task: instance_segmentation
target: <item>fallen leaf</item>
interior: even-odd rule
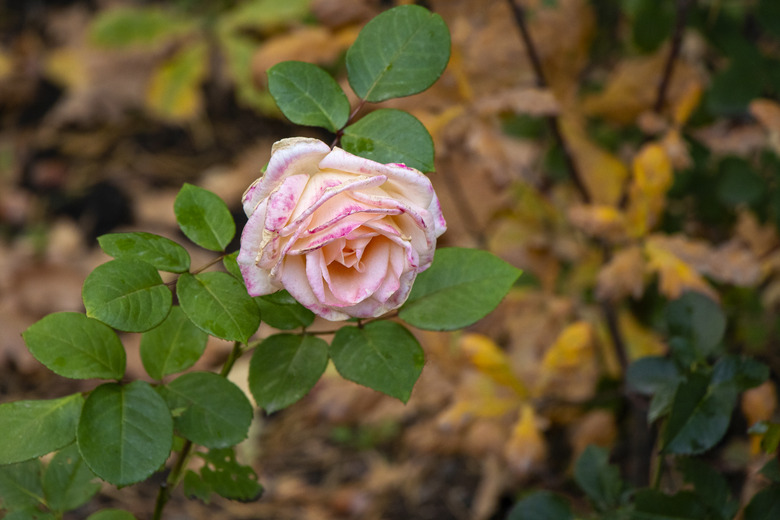
[[[601,269],[597,278],[596,295],[599,300],[618,301],[627,296],[637,299],[643,295],[645,283],[645,262],[640,246],[632,245],[615,252],[612,257]]]
[[[664,148],[656,143],[649,143],[642,147],[634,159],[633,164],[633,175],[629,189],[627,214],[627,218],[631,233],[634,237],[641,237],[655,226],[665,206],[665,194],[671,186],[673,178],[672,166]]]
[[[542,368],[546,371],[563,371],[575,369],[583,365],[591,359],[593,354],[593,331],[591,325],[584,321],[578,321],[568,326],[561,332],[556,340],[546,353],[542,362]]]
[[[570,208],[568,212],[569,219],[573,225],[592,237],[603,239],[612,243],[616,243],[626,239],[628,224],[624,214],[615,207],[607,205],[578,205]]]
[[[756,99],[751,102],[749,106],[749,111],[769,133],[769,144],[776,154],[780,154],[780,104],[774,101],[767,99]]]
[[[513,373],[506,355],[491,338],[481,334],[468,333],[462,336],[459,343],[461,349],[471,364],[475,366],[478,370],[498,383],[513,389],[521,399],[528,397],[528,389]]]
[[[538,425],[536,414],[532,406],[526,404],[521,407],[519,417],[512,430],[511,436],[505,447],[505,456],[510,469],[517,477],[526,478],[541,467],[547,456],[547,445]]]
[[[696,270],[668,249],[668,241],[666,237],[654,235],[645,242],[644,250],[648,260],[646,266],[647,272],[659,275],[659,291],[669,299],[676,299],[680,297],[684,290],[691,290],[703,293],[716,301],[720,300],[718,295],[700,275]]]

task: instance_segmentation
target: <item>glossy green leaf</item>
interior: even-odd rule
[[[153,378],[159,380],[168,375],[185,370],[195,364],[205,350],[208,338],[208,334],[195,325],[186,315],[179,306],[173,306],[166,320],[157,327],[143,334],[140,345],[140,353],[142,362],[147,373]]]
[[[374,321],[361,328],[345,326],[339,329],[335,335],[330,346],[330,355],[337,370],[344,378],[384,393],[407,403],[424,364],[424,353],[415,337],[404,327],[398,323],[387,321]]]
[[[47,400],[26,400],[0,404],[0,432],[3,432],[0,444],[0,464],[11,464],[47,454],[69,444],[75,439],[76,427],[84,400],[80,394],[74,394],[63,398]]]
[[[116,259],[100,265],[93,270],[84,282],[82,294],[87,316],[97,319],[119,330],[130,332],[140,332],[151,329],[163,321],[170,310],[172,302],[172,293],[164,284],[157,270],[150,264],[138,260]]]
[[[567,501],[559,495],[546,491],[537,491],[527,496],[515,504],[507,517],[507,520],[573,520],[574,518],[569,505]]]
[[[249,466],[243,465],[237,462],[233,448],[226,448],[222,449],[211,449],[207,454],[197,453],[207,463],[201,468],[200,473],[203,483],[216,493],[225,498],[245,502],[253,501],[259,499],[263,489],[257,480],[257,473]]]
[[[247,293],[243,284],[227,273],[217,272],[207,272],[194,275],[187,273],[180,276],[177,285],[177,294],[181,307],[192,322],[206,332],[222,339],[246,342],[259,326],[260,320],[258,308],[254,301]]]
[[[605,511],[618,506],[623,485],[618,469],[609,464],[609,452],[604,448],[593,445],[589,445],[580,456],[575,464],[574,473],[575,480],[579,486],[587,495],[599,511]]]
[[[195,498],[200,500],[209,505],[212,491],[211,486],[204,482],[201,475],[192,470],[187,470],[182,481],[183,492],[190,499]]]
[[[93,472],[86,465],[78,450],[78,446],[74,443],[57,453],[49,463],[44,471],[42,479],[43,490],[48,508],[56,512],[66,512],[77,508],[86,503],[99,491],[101,486]]]
[[[680,381],[661,387],[656,391],[651,400],[648,412],[648,421],[652,423],[658,419],[666,415],[670,412],[673,402],[679,386],[683,379],[678,380]]]
[[[333,77],[321,68],[313,64],[297,61],[284,61],[267,70],[269,90],[283,114],[292,122],[301,125],[320,127],[336,132],[345,125],[349,117],[350,105],[346,95]]]
[[[736,392],[741,392],[760,385],[769,378],[770,370],[767,365],[753,358],[733,355],[727,355],[719,358],[713,370],[712,381],[712,385],[730,385]]]
[[[213,251],[223,251],[233,238],[236,230],[233,218],[225,202],[215,194],[209,191],[185,182],[174,202],[174,212],[178,223],[184,234],[197,245]]]
[[[182,34],[193,28],[192,24],[177,17],[171,13],[156,7],[121,7],[103,11],[95,18],[89,29],[89,40],[100,47],[118,48],[135,45],[156,45]]]
[[[400,317],[409,324],[422,329],[433,330],[452,330],[465,327],[474,323],[494,310],[510,289],[522,272],[489,252],[475,249],[459,248],[445,248],[437,251],[432,266],[418,276],[407,302],[400,308]]]
[[[41,485],[41,462],[37,459],[10,465],[0,465],[0,508],[13,510],[36,507],[44,503],[43,492]]]
[[[653,395],[662,387],[670,385],[676,385],[681,379],[681,375],[673,360],[658,356],[648,356],[638,359],[629,365],[626,375],[626,381],[633,391],[646,395]]]
[[[670,302],[666,310],[666,317],[670,334],[682,337],[689,341],[692,347],[699,356],[703,358],[713,353],[715,348],[721,340],[725,331],[726,323],[725,316],[719,305],[710,298],[697,292],[686,292],[679,298]]]
[[[312,324],[315,318],[314,313],[299,304],[287,291],[284,290],[264,296],[256,297],[255,300],[260,310],[262,321],[275,328],[282,330],[290,330],[308,326]]]
[[[48,315],[31,326],[22,334],[28,348],[34,357],[55,373],[65,377],[76,379],[103,378],[108,379],[119,379],[125,374],[126,356],[124,348],[116,333],[104,324],[80,313],[68,312],[61,312]]]
[[[174,426],[181,436],[197,444],[211,448],[221,448],[235,445],[246,438],[253,415],[253,408],[246,396],[234,383],[215,373],[207,372],[192,372],[183,375],[161,388],[160,392],[171,410],[183,410],[174,416]]]
[[[415,117],[407,112],[394,109],[381,109],[372,112],[344,129],[342,140],[342,147],[349,152],[380,163],[399,163],[426,172],[434,170],[434,147],[432,138],[421,122]]]
[[[234,251],[236,252],[230,254],[223,257],[223,265],[228,273],[234,276],[239,280],[243,281],[243,276],[238,265],[237,261],[238,251]]]
[[[190,267],[190,257],[188,253],[182,246],[170,239],[150,233],[142,232],[130,232],[128,233],[115,233],[103,235],[98,238],[99,246],[110,256],[120,259],[135,259],[149,263],[159,270],[177,273],[186,272]]]
[[[129,485],[144,480],[164,464],[170,452],[173,438],[173,420],[165,401],[145,382],[135,381],[127,385],[112,383],[103,384],[90,393],[83,408],[77,430],[77,439],[80,451],[89,468],[101,478],[117,486]]]
[[[349,83],[359,97],[371,102],[377,102],[396,97],[408,96],[423,91],[432,85],[443,72],[449,60],[450,50],[450,35],[446,24],[441,17],[420,6],[406,5],[391,9],[375,17],[364,26],[353,45],[347,50],[346,61]]]
[[[249,386],[257,404],[269,413],[282,409],[299,400],[308,393],[326,369],[328,360],[328,344],[320,338],[302,335],[278,334],[266,338],[255,350],[250,363],[249,374]]]
[[[124,510],[116,509],[104,509],[90,515],[86,520],[136,520],[136,517],[129,512]]]
[[[710,385],[710,377],[694,372],[678,387],[663,436],[663,450],[668,453],[683,454],[699,454],[713,447],[724,435],[728,426],[737,395],[736,391],[728,385]]]

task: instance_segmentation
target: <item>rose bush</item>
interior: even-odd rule
[[[288,138],[275,143],[266,172],[249,187],[242,199],[244,209],[249,219],[243,231],[238,262],[250,295],[256,296],[268,294],[284,288],[299,302],[317,314],[329,320],[376,317],[402,305],[407,298],[416,275],[430,266],[438,237],[446,230],[446,224],[430,180],[421,172],[401,164],[383,164],[355,156],[339,148],[332,149],[320,140],[306,138]]]

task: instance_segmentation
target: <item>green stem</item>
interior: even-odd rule
[[[660,428],[658,432],[654,449],[654,461],[652,472],[651,483],[652,489],[659,490],[661,484],[661,480],[663,475],[664,457],[661,451],[661,439],[664,428]]]
[[[191,440],[186,440],[179,453],[175,463],[165,482],[160,486],[156,500],[152,520],[161,520],[163,511],[171,496],[172,491],[179,485],[184,477],[188,462],[194,451],[194,445]],[[227,377],[232,369],[236,361],[244,352],[241,346],[242,342],[236,341],[231,352],[225,362],[220,372],[220,376]]]

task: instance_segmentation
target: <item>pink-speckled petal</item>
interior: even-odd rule
[[[245,282],[249,295],[256,296],[272,293],[282,288],[273,284],[268,270],[260,268],[257,264],[259,252],[262,248],[263,232],[263,217],[262,212],[258,212],[250,217],[242,232],[241,245],[237,261]]]
[[[298,174],[287,177],[270,195],[268,199],[265,223],[265,228],[269,231],[274,232],[278,232],[289,222],[301,196],[309,180],[309,176],[304,174]]]
[[[434,234],[436,238],[440,237],[447,229],[447,224],[442,212],[439,200],[436,194],[434,192],[432,201],[428,208],[428,212],[432,215],[432,219],[434,224],[435,230]]]
[[[251,215],[260,201],[268,197],[273,190],[287,177],[298,174],[311,175],[319,171],[318,164],[331,150],[328,145],[316,139],[296,137],[280,140],[273,145],[271,157],[265,173],[245,192],[242,201],[243,207],[247,216]]]

